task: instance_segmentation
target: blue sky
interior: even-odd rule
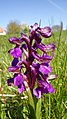
[[[12,20],[14,21],[16,20],[20,23],[25,23],[29,25],[33,25],[36,22],[40,23],[39,22],[41,18],[41,24],[42,28],[44,26],[50,25],[51,26],[56,24],[60,24],[60,21],[63,21],[64,28],[66,28],[67,24],[67,0],[0,0],[0,26],[4,28],[6,28],[8,23]]]

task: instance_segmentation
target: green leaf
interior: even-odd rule
[[[67,113],[65,113],[64,117],[61,119],[67,119]]]
[[[35,111],[31,105],[29,105],[30,112],[29,117],[29,119],[36,119]]]
[[[26,89],[28,97],[29,103],[33,108],[35,111],[35,107],[33,97],[30,89],[27,83],[28,82],[24,82]]]
[[[26,81],[25,83],[26,89],[28,97],[29,102],[27,103],[29,103],[29,107],[30,111],[29,119],[36,119],[35,114],[35,106],[33,97],[30,89]]]
[[[36,119],[41,119],[41,99],[42,98],[38,99],[36,106]]]

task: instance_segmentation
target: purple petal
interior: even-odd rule
[[[37,30],[43,37],[48,38],[52,35],[52,31],[50,27],[46,26],[47,27],[37,29]]]
[[[46,52],[53,51],[55,50],[55,46],[54,43],[50,43],[52,44],[45,45],[44,49]]]
[[[21,49],[23,52],[23,48],[26,49],[28,48],[26,44],[22,44]]]
[[[51,84],[49,82],[48,86],[49,84],[48,92],[50,93],[54,93],[55,91]]]
[[[52,59],[53,58],[45,53],[43,53],[43,55],[39,58],[42,59],[44,63],[49,63]]]
[[[22,84],[21,86],[18,86],[18,92],[21,94],[24,90],[25,92],[25,87],[23,83]]]
[[[30,26],[30,40],[32,41],[35,35],[35,32],[38,27],[38,24],[36,23],[32,26]]]
[[[33,62],[32,65],[35,69],[39,69],[40,65],[39,63]]]
[[[26,43],[28,48],[30,48],[30,40],[25,34],[21,33],[21,40],[25,42]]]
[[[6,81],[6,82],[8,86],[12,86],[10,85],[14,82],[14,78],[11,78]]]
[[[41,43],[40,44],[36,43],[36,47],[37,47],[44,52],[54,51],[55,50],[55,46],[54,43],[49,44],[45,45]]]
[[[11,72],[19,72],[20,71],[20,67],[18,66],[12,66],[8,68],[8,71]]]
[[[19,45],[22,41],[19,39],[21,38],[13,37],[8,39],[10,43],[17,44]]]
[[[33,57],[38,60],[40,59],[38,54],[36,53],[38,52],[32,52]]]
[[[8,52],[15,58],[17,58],[22,56],[22,50],[19,48],[15,48],[13,49],[12,49]]]
[[[42,89],[42,93],[47,93],[45,94],[50,93],[51,93],[55,92],[54,88],[52,86],[49,82],[45,81],[41,80],[43,79],[38,79],[38,83],[39,87],[43,88]]]
[[[35,33],[34,36],[35,41],[36,40],[38,44],[41,43],[42,40],[40,34]]]
[[[26,43],[30,42],[28,37],[26,37],[28,36],[22,33],[21,34],[21,40],[26,42]]]
[[[18,58],[14,58],[12,62],[12,66],[16,66],[19,61]]]
[[[38,80],[38,86],[40,87],[44,87],[44,88],[48,87],[48,82],[43,80],[39,77]]]
[[[46,52],[53,51],[55,50],[55,46],[54,43],[50,43],[52,44],[45,45],[44,49]]]
[[[53,58],[45,53],[44,52],[42,56],[41,56],[35,51],[33,51],[32,54],[34,58],[38,60],[38,61],[44,63],[42,62],[47,63],[49,63],[52,59]]]
[[[49,66],[44,65],[40,65],[39,71],[43,73],[44,74],[50,74],[48,73],[52,72],[52,68]]]
[[[36,41],[36,44],[35,44],[37,48],[38,48],[44,52],[46,51],[44,49],[45,45],[41,43],[39,45]]]
[[[41,98],[42,92],[40,87],[37,88],[33,90],[35,91],[33,92],[36,97],[37,98],[39,98],[37,99]]]
[[[36,23],[32,26],[30,27],[35,31],[38,27],[38,23]]]
[[[22,85],[23,82],[23,78],[21,74],[18,74],[14,79],[14,86],[17,86]]]

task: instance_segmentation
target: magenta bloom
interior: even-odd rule
[[[54,53],[55,47],[54,43],[48,44],[47,45],[42,43],[42,37],[47,38],[48,38],[52,36],[52,31],[50,27],[49,26],[43,27],[45,28],[40,28],[36,22],[34,25],[29,27],[30,28],[29,31],[29,36],[28,36],[23,33],[22,32],[20,38],[14,37],[8,39],[10,43],[14,44],[15,46],[15,47],[9,50],[10,56],[11,54],[13,58],[14,58],[11,64],[12,65],[8,67],[8,71],[13,73],[14,74],[13,79],[11,76],[7,81],[7,83],[10,87],[13,83],[13,85],[18,87],[18,92],[21,93],[24,91],[26,91],[25,82],[27,82],[29,87],[31,91],[36,97],[37,98],[41,98],[42,94],[53,93],[55,92],[54,88],[52,86],[49,81],[52,79],[55,79],[57,76],[53,74],[51,74],[52,70],[52,67],[50,65],[51,59],[52,61],[53,56],[52,54]],[[51,55],[50,56],[48,52],[50,52]],[[39,52],[40,51],[42,52]]]
[[[37,30],[43,37],[47,38],[51,36],[52,35],[52,31],[50,27],[47,26],[43,28],[38,28]]]
[[[14,85],[17,86],[22,85],[23,81],[22,75],[20,74],[18,74],[14,79]]]
[[[46,94],[49,93],[54,93],[55,91],[51,84],[49,82],[45,81],[44,81],[41,79],[39,79],[38,82],[38,86],[35,90],[34,88],[34,94],[37,98],[41,98],[41,96],[44,92]]]
[[[43,73],[44,74],[50,74],[48,73],[52,72],[52,68],[47,64],[44,64],[40,65],[39,71]]]
[[[10,43],[20,45],[20,43],[23,41],[21,39],[16,37],[13,37],[8,39]]]
[[[15,58],[17,58],[22,56],[22,50],[19,48],[15,48],[13,49],[12,49],[8,52]]]
[[[18,74],[14,79],[14,86],[18,86],[18,92],[21,93],[25,90],[25,87],[23,82],[23,78],[21,74]]]

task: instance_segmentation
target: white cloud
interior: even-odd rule
[[[67,12],[61,7],[53,1],[52,0],[48,0],[49,3],[54,6],[62,12],[65,13]]]

